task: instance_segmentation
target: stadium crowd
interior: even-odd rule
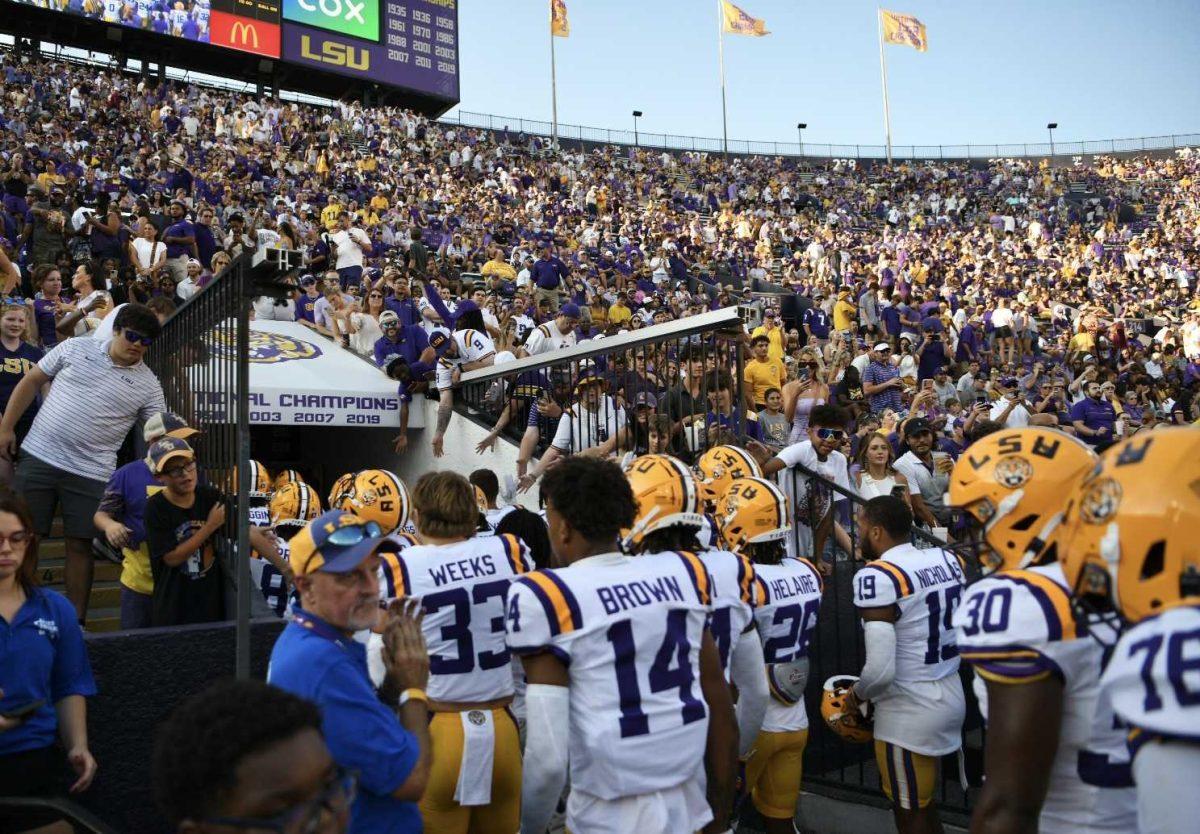
[[[666,340],[504,378],[482,405],[496,424],[479,453],[504,434],[522,444],[516,472],[421,480],[412,494],[385,469],[348,474],[324,497],[289,470],[272,477],[255,464],[251,517],[275,536],[256,532],[257,580],[274,611],[299,618],[277,647],[276,684],[323,705],[324,732],[335,760],[346,751],[328,717],[365,693],[389,728],[354,755],[395,754],[404,765],[366,783],[355,814],[395,814],[453,831],[461,806],[487,806],[476,787],[429,776],[429,746],[480,743],[455,722],[425,721],[429,670],[413,613],[391,609],[377,682],[399,702],[400,725],[377,703],[366,678],[337,693],[311,691],[310,657],[339,666],[322,633],[362,631],[363,602],[346,589],[383,582],[396,598],[414,581],[404,565],[354,547],[387,534],[414,565],[425,547],[484,548],[517,576],[548,564],[550,550],[568,563],[610,552],[643,507],[607,482],[617,470],[572,463],[574,477],[595,480],[614,514],[597,524],[561,472],[572,458],[653,455],[664,473],[694,463],[704,484],[717,478],[705,450],[722,443],[748,449],[744,472],[769,476],[800,465],[874,504],[864,516],[832,511],[840,498],[804,476],[783,483],[799,535],[787,537],[788,554],[813,557],[817,585],[839,556],[876,558],[898,546],[913,522],[958,539],[970,522],[947,503],[951,472],[970,444],[1003,428],[1065,432],[1098,453],[1144,431],[1200,422],[1200,154],[1092,160],[1058,168],[1032,160],[804,166],[781,158],[716,156],[610,147],[551,149],[542,137],[462,128],[400,110],[341,102],[327,108],[265,99],[0,52],[0,273],[3,279],[0,477],[15,481],[29,507],[0,504],[11,547],[48,530],[56,499],[62,504],[68,547],[68,588],[78,621],[84,618],[90,573],[70,566],[90,559],[91,532],[123,552],[122,624],[133,628],[223,619],[219,540],[225,520],[224,497],[196,471],[194,429],[169,412],[152,374],[137,376],[138,396],[112,405],[122,429],[76,439],[96,466],[82,471],[54,451],[49,435],[69,436],[87,390],[81,366],[107,350],[116,376],[131,376],[160,325],[244,253],[270,246],[304,251],[305,263],[291,299],[257,299],[256,318],[293,321],[374,362],[400,386],[404,403],[426,392],[439,399],[434,454],[452,439],[452,401],[462,373],[732,306],[742,308],[746,331],[733,338]],[[487,692],[440,692],[445,714],[467,702],[511,755],[504,705]],[[722,497],[714,492],[682,509],[711,539],[658,537],[640,551],[685,550],[722,540],[722,532],[698,518]],[[96,769],[74,711],[61,730],[83,790]],[[549,527],[528,513],[504,520],[503,504],[542,478]],[[54,691],[75,705],[95,691],[86,659],[72,653],[73,677]],[[149,456],[116,468],[117,446],[135,420],[144,421]],[[533,586],[508,615],[512,650],[531,647],[512,634],[512,618],[536,620],[546,603]],[[568,673],[553,661],[524,666],[536,696]],[[322,783],[349,803],[354,781],[339,766]],[[548,817],[564,785],[546,777],[537,812]],[[402,493],[404,510],[374,519],[376,497]],[[325,517],[328,536],[311,525],[323,503],[363,518]],[[0,573],[0,591],[19,597],[23,581]],[[79,634],[70,610],[53,610],[54,622]],[[707,661],[693,669],[714,704]],[[282,705],[313,727],[304,706]],[[538,710],[566,710],[566,705],[538,699]],[[350,673],[368,672],[366,651]]]

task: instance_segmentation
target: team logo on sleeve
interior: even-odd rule
[[[1001,459],[996,465],[994,471],[994,476],[999,483],[1010,489],[1019,488],[1029,480],[1033,473],[1033,468],[1029,461],[1019,456],[1014,456]]]
[[[254,363],[270,364],[294,360],[316,358],[323,354],[321,348],[313,343],[279,334],[251,329],[249,336],[249,362]],[[236,343],[234,334],[217,333],[214,340],[217,350],[226,355],[236,355]]]
[[[1121,484],[1114,479],[1106,477],[1098,480],[1088,486],[1080,501],[1080,516],[1086,523],[1099,525],[1107,522],[1115,515],[1123,495]]]

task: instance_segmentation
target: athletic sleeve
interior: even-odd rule
[[[879,608],[894,605],[903,597],[911,594],[911,587],[905,585],[904,575],[894,566],[884,562],[873,562],[862,568],[854,577],[854,605],[859,608]]]

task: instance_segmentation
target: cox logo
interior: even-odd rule
[[[320,0],[315,4],[307,0],[297,0],[299,7],[308,12],[319,12],[330,18],[341,19],[347,22],[354,22],[366,26],[366,21],[363,13],[366,6],[365,2],[356,3],[352,0]]]
[[[379,42],[379,0],[283,0],[283,17],[288,20],[374,42]]]

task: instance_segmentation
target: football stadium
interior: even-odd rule
[[[781,0],[489,4],[439,0],[0,0],[0,832],[371,834],[766,834],[1196,832],[1200,811],[1200,132],[1194,5],[1157,3],[1138,26],[1107,5],[804,4]]]

